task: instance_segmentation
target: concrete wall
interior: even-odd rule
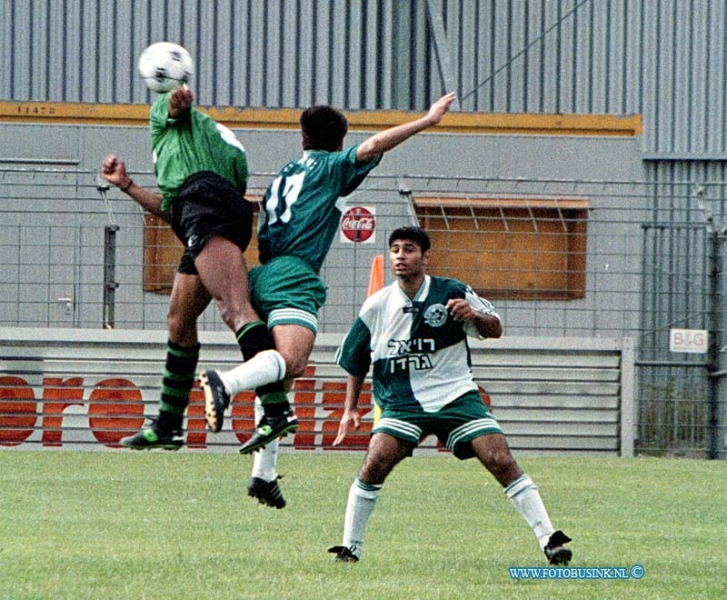
[[[129,331],[0,329],[0,447],[27,449],[72,448],[99,450],[117,448],[119,439],[134,432],[158,412],[158,388],[163,366],[166,339],[162,332],[151,332],[143,338]],[[508,436],[511,447],[517,454],[539,454],[610,456],[632,456],[634,445],[634,351],[630,339],[569,339],[547,340],[514,337],[495,341],[473,341],[473,372],[485,399]],[[361,399],[362,431],[349,437],[342,448],[332,448],[344,402],[346,374],[333,360],[342,335],[320,335],[306,375],[297,380],[291,396],[301,423],[298,433],[283,440],[285,450],[365,450],[373,420],[373,405],[368,385]],[[234,399],[222,432],[214,436],[206,431],[202,390],[194,389],[187,415],[187,448],[193,450],[236,451],[254,430],[254,392],[240,392]],[[238,352],[226,334],[203,334],[200,367],[228,368],[236,364]],[[422,451],[443,451],[432,437],[422,445]]]

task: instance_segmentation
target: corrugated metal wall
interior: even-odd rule
[[[727,6],[720,0],[143,0],[0,0],[0,100],[123,103],[148,103],[149,96],[136,74],[136,57],[149,42],[167,39],[186,45],[199,64],[196,87],[200,104],[245,107],[300,107],[315,103],[329,103],[348,109],[422,110],[448,86],[458,90],[462,110],[479,112],[644,114],[646,154],[724,159],[727,155],[725,90],[727,86]]]
[[[151,42],[166,39],[187,46],[197,61],[198,73],[195,84],[200,104],[245,107],[294,107],[326,102],[347,108],[423,107],[429,98],[413,92],[405,94],[407,80],[429,72],[426,63],[427,43],[424,3],[394,0],[362,0],[351,2],[334,2],[327,0],[1,0],[3,14],[9,16],[2,25],[1,38],[3,56],[0,95],[3,99],[117,103],[146,103],[150,98],[136,72],[136,61],[141,50]],[[417,84],[417,89],[430,89],[426,75]]]

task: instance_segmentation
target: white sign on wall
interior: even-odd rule
[[[700,329],[670,329],[670,352],[697,353],[705,354],[708,350],[708,331]]]
[[[375,207],[367,206],[354,206],[346,210],[341,219],[340,232],[340,240],[345,243],[373,243],[377,240],[375,234],[376,228],[376,211]]]

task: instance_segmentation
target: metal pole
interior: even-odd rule
[[[104,270],[103,293],[103,329],[113,329],[115,325],[115,292],[119,285],[115,278],[116,256],[116,233],[119,231],[107,193],[109,185],[101,175],[97,173],[96,184],[97,190],[103,199],[107,212],[109,224],[104,228]]]
[[[714,222],[712,212],[704,201],[704,189],[700,187],[697,191],[697,202],[704,215],[708,237],[708,291],[707,295],[708,303],[708,321],[709,341],[707,358],[708,388],[707,411],[708,459],[719,459],[720,449],[720,425],[719,404],[721,382],[722,324],[723,297],[722,290],[724,285],[722,251],[724,229],[720,231]]]
[[[115,325],[115,291],[119,286],[115,279],[116,255],[116,233],[120,228],[116,225],[106,225],[104,232],[104,272],[103,295],[103,325],[104,329],[113,329]]]

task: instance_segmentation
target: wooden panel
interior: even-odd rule
[[[567,135],[618,136],[640,136],[642,132],[642,116],[638,114],[626,115],[592,114],[521,114],[452,112],[437,127],[437,131],[467,134]],[[13,101],[1,100],[0,105],[0,123],[58,123],[70,125],[120,126],[127,125],[147,127],[149,118],[149,104],[110,104],[96,103]],[[229,128],[299,130],[300,109],[242,108],[231,106],[199,106],[198,108]],[[409,122],[412,118],[412,112],[381,110],[346,111],[350,131],[365,131],[380,130]]]
[[[497,367],[509,367],[514,365],[518,368],[523,367],[580,369],[581,368],[594,368],[618,371],[620,358],[619,354],[615,352],[600,352],[596,353],[583,350],[579,352],[550,351],[528,352],[511,350],[506,353],[495,350],[490,350],[480,356],[478,364],[473,366],[483,374],[488,370]]]
[[[546,395],[536,394],[524,395],[513,393],[507,393],[506,397],[496,393],[489,387],[490,392],[496,396],[491,408],[499,415],[501,411],[510,408],[518,408],[542,410],[550,410],[567,409],[579,412],[583,410],[595,409],[602,410],[619,410],[618,396],[614,394],[585,396],[580,394],[571,396],[563,395]]]
[[[585,279],[588,203],[583,200],[551,200],[472,198],[415,198],[414,203],[421,226],[428,231],[434,248],[441,250],[432,254],[429,270],[431,274],[457,278],[467,282],[482,295],[491,299],[577,299],[585,296]]]
[[[590,382],[599,381],[618,381],[619,377],[618,369],[594,368],[575,368],[571,366],[566,368],[529,367],[514,365],[499,367],[478,367],[473,370],[478,377],[491,381],[500,380],[511,380],[515,378],[536,381],[586,381]]]
[[[534,425],[537,430],[538,424],[556,422],[566,425],[570,423],[576,424],[583,423],[617,424],[619,419],[617,407],[607,411],[599,407],[589,408],[582,406],[567,406],[551,407],[547,410],[542,406],[533,406],[526,408],[516,408],[501,405],[492,409],[500,423],[524,422]]]
[[[542,436],[532,436],[520,435],[513,433],[508,433],[508,440],[512,447],[516,447],[523,450],[536,450],[544,453],[549,451],[557,453],[561,450],[570,450],[579,452],[586,455],[589,451],[606,450],[610,452],[607,454],[613,456],[614,452],[618,451],[617,441],[613,436],[589,438],[586,443],[582,437],[561,436],[548,445]]]
[[[168,223],[153,215],[145,213],[144,218],[145,225],[144,232],[144,291],[149,292],[163,294],[171,293],[175,273],[184,250],[184,246],[175,235]],[[251,196],[247,198],[253,203],[254,211],[252,227],[252,238],[244,254],[248,269],[259,264],[258,255],[257,232],[257,216],[259,209],[259,196]]]
[[[184,250],[183,246],[174,234],[168,224],[158,217],[150,214],[144,214],[144,290],[148,292],[171,294],[174,275],[181,256]]]

